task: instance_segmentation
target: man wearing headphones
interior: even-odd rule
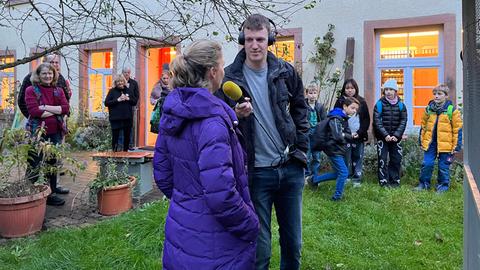
[[[281,257],[280,269],[299,269],[302,243],[301,232],[302,195],[304,184],[304,169],[306,165],[306,156],[308,136],[307,107],[305,102],[301,78],[290,64],[278,58],[267,49],[275,40],[275,33],[271,29],[272,21],[260,14],[255,14],[248,17],[240,28],[239,43],[245,46],[237,55],[233,63],[225,69],[225,81],[232,81],[239,85],[247,101],[237,105],[220,91],[216,94],[231,105],[235,105],[235,111],[240,120],[239,127],[246,139],[245,141],[248,159],[249,185],[250,192],[260,223],[260,231],[257,242],[256,269],[268,269],[271,255],[271,222],[272,206],[275,206],[280,235]]]

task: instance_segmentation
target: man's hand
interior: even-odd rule
[[[238,118],[243,118],[247,117],[253,112],[253,108],[250,101],[250,98],[246,97],[245,96],[245,101],[247,102],[244,102],[235,106],[235,111]]]

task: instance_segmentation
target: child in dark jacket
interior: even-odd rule
[[[400,143],[407,124],[407,111],[405,106],[397,95],[398,87],[396,80],[390,79],[383,84],[383,92],[384,96],[377,101],[373,113],[373,127],[377,142],[378,164],[378,177],[380,186],[398,187],[400,184],[400,174],[402,155],[402,149]]]
[[[308,111],[307,118],[309,122],[310,127],[309,132],[310,145],[307,154],[307,159],[308,165],[305,173],[306,177],[319,175],[318,174],[320,167],[321,151],[312,151],[312,145],[314,132],[317,125],[319,123],[326,118],[326,114],[323,103],[318,102],[319,91],[317,84],[312,83],[307,86],[305,92],[306,98],[306,102],[308,106]]]
[[[332,196],[332,200],[337,201],[342,198],[345,183],[348,176],[348,169],[344,158],[347,147],[347,141],[352,139],[350,131],[348,127],[348,116],[354,115],[357,111],[359,107],[359,100],[349,97],[344,100],[343,109],[335,108],[328,114],[328,124],[325,131],[317,129],[316,136],[321,137],[320,133],[326,134],[326,140],[325,145],[318,145],[318,141],[314,142],[314,150],[319,148],[324,150],[331,162],[334,172],[330,172],[307,179],[311,185],[317,185],[321,182],[336,179],[336,186],[334,195]]]
[[[345,80],[340,95],[335,104],[335,108],[342,108],[344,102],[347,97],[355,97],[360,103],[360,105],[357,113],[348,118],[348,122],[349,128],[352,134],[352,140],[350,141],[350,145],[347,149],[345,157],[346,163],[349,170],[349,176],[352,180],[354,187],[359,187],[361,184],[362,171],[363,167],[364,149],[365,143],[368,139],[368,131],[370,124],[370,118],[368,106],[364,98],[359,95],[359,90],[358,85],[355,80],[353,78]]]
[[[438,159],[438,173],[436,189],[438,193],[443,193],[449,189],[450,177],[449,171],[453,158],[453,153],[461,150],[462,132],[462,128],[463,124],[460,112],[459,112],[448,98],[449,89],[446,84],[440,84],[433,89],[434,99],[430,101],[426,108],[422,118],[420,134],[420,141],[421,147],[425,152],[420,174],[420,184],[413,190],[420,191],[429,189],[435,163],[435,159]]]

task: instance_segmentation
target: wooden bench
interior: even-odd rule
[[[113,159],[114,161],[118,160],[118,163],[127,163],[128,168],[127,170],[128,174],[133,175],[138,177],[137,183],[133,191],[133,197],[140,197],[147,193],[153,189],[153,165],[152,167],[153,152],[141,151],[137,152],[100,152],[92,154],[91,156],[94,160],[98,162],[101,174],[104,174],[104,170],[105,166],[103,166],[107,161],[107,159]]]

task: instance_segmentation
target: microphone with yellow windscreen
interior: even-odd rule
[[[232,81],[227,81],[223,84],[222,89],[223,91],[226,96],[240,104],[246,102],[245,97],[244,99],[243,94],[241,88],[237,84]]]

